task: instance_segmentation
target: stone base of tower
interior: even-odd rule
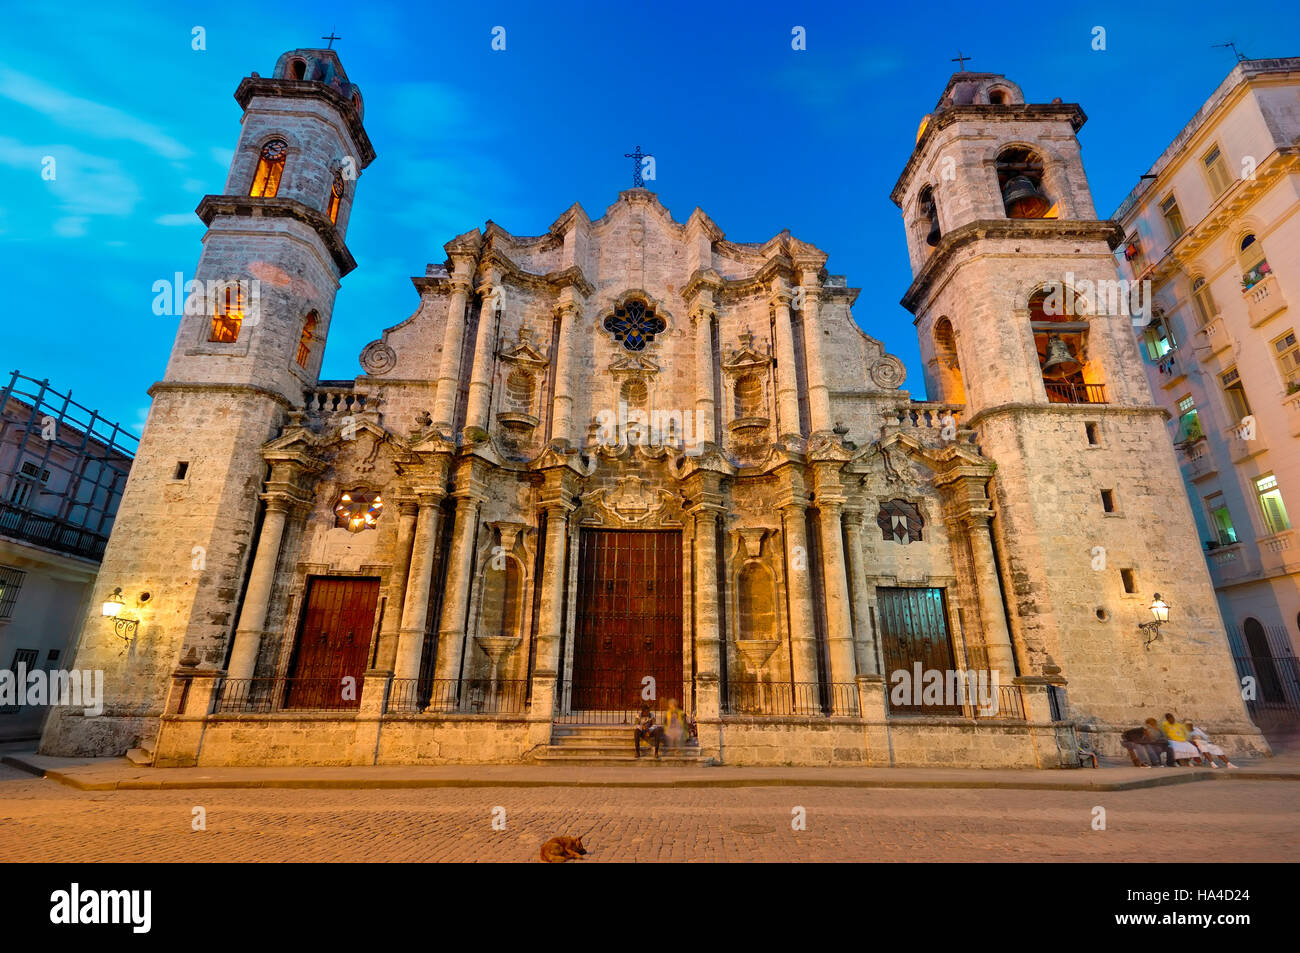
[[[106,757],[119,756],[142,742],[148,743],[159,737],[160,721],[158,716],[124,716],[104,715],[87,717],[78,709],[54,709],[47,722],[38,749],[39,754],[54,757]]]

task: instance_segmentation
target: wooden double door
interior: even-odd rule
[[[945,675],[955,669],[954,652],[948,624],[945,594],[942,588],[878,587],[877,604],[885,668],[886,692],[890,694],[890,711],[905,713],[943,715],[963,713],[961,705],[931,705],[912,704],[913,700],[920,697],[921,685],[916,685],[916,694],[907,691],[908,702],[901,704],[893,700],[894,672],[907,671],[907,686],[915,682],[916,664],[920,663],[921,671],[937,670]]]
[[[636,711],[643,702],[662,709],[670,697],[682,704],[683,675],[682,582],[682,546],[680,532],[583,530],[580,537],[579,569],[570,707],[572,711]],[[646,677],[654,678],[655,699],[643,698]]]
[[[325,577],[310,579],[295,652],[290,667],[290,681],[284,708],[358,709],[363,674],[368,666],[368,655],[374,629],[380,580],[371,578]],[[343,690],[346,676],[354,679],[355,692],[346,698]]]

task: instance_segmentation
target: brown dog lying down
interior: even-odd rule
[[[543,844],[540,851],[540,860],[549,863],[562,863],[579,858],[587,853],[583,846],[581,837],[558,836],[550,839]]]

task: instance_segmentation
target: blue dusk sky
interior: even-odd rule
[[[1232,67],[1233,54],[1212,46],[1232,39],[1252,59],[1300,54],[1300,6],[1279,2],[1262,11],[1220,2],[991,4],[565,3],[132,3],[6,2],[0,48],[0,248],[9,314],[0,370],[20,369],[138,431],[148,409],[147,387],[163,373],[177,319],[153,315],[154,281],[193,274],[204,229],[193,211],[203,194],[221,192],[242,116],[232,91],[253,70],[268,76],[282,51],[315,46],[333,29],[343,64],[366,98],[365,124],[379,157],[361,177],[347,240],[359,267],[342,281],[321,376],[352,378],[362,346],[411,314],[418,300],[408,278],[445,259],[444,242],[491,219],[515,234],[539,235],[576,200],[596,219],[631,183],[631,152],[638,144],[657,158],[656,193],[679,222],[699,205],[733,241],[763,242],[785,228],[829,253],[828,269],[862,290],[854,312],[861,326],[906,362],[912,396],[924,396],[911,316],[897,303],[910,282],[901,218],[888,195],[911,151],[919,119],[933,107],[962,50],[969,69],[1005,73],[1034,102],[1078,102],[1090,117],[1080,135],[1098,212],[1108,216]],[[807,50],[790,48],[795,26],[806,28]],[[490,48],[495,26],[506,29],[506,50]],[[44,156],[56,157],[56,179],[41,177]],[[206,50],[191,49],[195,26],[205,29]],[[1105,28],[1105,51],[1092,49],[1097,26]]]

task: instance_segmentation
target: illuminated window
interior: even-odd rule
[[[1286,531],[1290,526],[1276,478],[1272,473],[1256,480],[1256,491],[1268,534],[1272,535]]]
[[[342,196],[344,192],[344,181],[341,173],[336,171],[331,189],[331,194],[328,209],[328,215],[332,223],[337,223],[339,208]]]
[[[369,529],[375,529],[383,508],[380,492],[355,489],[342,494],[334,509],[336,516],[335,528],[345,528],[350,532],[357,533]]]
[[[1216,198],[1231,186],[1232,180],[1218,146],[1217,145],[1204,155],[1202,161],[1213,197]]]
[[[277,194],[287,155],[287,143],[281,139],[272,139],[262,149],[253,183],[249,195],[255,197],[273,197]]]
[[[1028,149],[1013,147],[1004,150],[996,159],[998,182],[1004,205],[1006,216],[1013,219],[1054,218],[1058,216],[1057,207],[1043,189],[1044,165],[1040,157]]]
[[[1178,401],[1178,407],[1179,415],[1174,442],[1178,444],[1192,443],[1203,438],[1204,434],[1192,396],[1188,395]]]
[[[211,320],[211,331],[208,341],[216,343],[233,343],[237,341],[244,316],[244,305],[242,289],[237,282],[231,282],[217,292],[214,311]]]
[[[1169,228],[1172,237],[1175,241],[1186,229],[1175,197],[1171,193],[1161,204],[1161,211]]]
[[[1200,326],[1204,326],[1217,315],[1218,310],[1211,293],[1210,288],[1204,277],[1196,277],[1192,284],[1192,290],[1193,302]]]
[[[296,358],[298,364],[305,368],[309,359],[315,331],[318,321],[318,313],[314,310],[307,314],[304,319],[300,335]]]
[[[1237,537],[1230,513],[1222,493],[1218,492],[1206,497],[1204,501],[1208,512],[1212,529],[1217,535],[1217,540],[1220,545],[1230,545],[1237,542]]]

